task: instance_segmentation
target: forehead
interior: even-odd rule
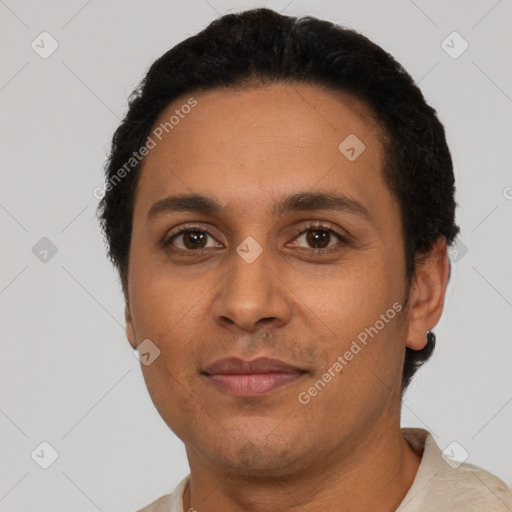
[[[161,114],[153,126],[151,136],[156,144],[143,161],[136,197],[136,209],[142,205],[146,211],[151,207],[150,203],[174,193],[205,194],[209,192],[242,209],[255,206],[250,202],[277,195],[291,194],[296,190],[313,189],[318,186],[324,189],[335,189],[349,196],[366,197],[369,202],[387,189],[381,175],[381,165],[383,152],[381,130],[366,106],[351,95],[329,90],[316,85],[279,83],[268,86],[240,89],[219,89],[182,96],[170,104]]]

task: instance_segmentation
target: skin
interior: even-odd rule
[[[142,370],[151,398],[163,419],[185,445],[192,477],[184,496],[184,510],[211,511],[395,511],[412,483],[420,461],[400,432],[401,376],[405,346],[418,350],[426,346],[425,334],[441,317],[449,270],[445,243],[441,238],[417,268],[409,293],[409,302],[306,406],[298,401],[298,394],[309,389],[365,329],[375,324],[395,302],[405,306],[407,295],[401,219],[398,204],[382,177],[382,134],[364,105],[347,95],[306,84],[275,84],[269,86],[204,92],[192,95],[199,104],[146,156],[135,199],[125,315],[128,339],[133,348],[147,338],[160,348],[160,356]],[[201,375],[201,368],[217,359],[231,356],[251,359],[261,356],[275,357],[308,371],[298,381],[259,398],[236,397],[219,391]],[[295,211],[276,217],[271,209],[282,197],[302,191],[340,193],[360,202],[370,214],[370,220],[352,213],[333,211]],[[215,196],[226,209],[219,215],[190,212],[166,212],[148,224],[146,216],[153,203],[169,195],[192,193]],[[159,247],[159,242],[191,222],[212,235],[203,242],[210,253],[197,256],[182,234],[172,241],[176,251]],[[320,248],[315,248],[311,224],[322,220],[350,238],[345,245],[334,235]],[[367,148],[355,161],[349,161],[337,147],[350,134],[356,134]],[[264,250],[254,262],[248,264],[235,250],[250,235]],[[172,102],[157,122],[156,126],[187,102],[188,96]],[[321,257],[326,245],[337,250]]]

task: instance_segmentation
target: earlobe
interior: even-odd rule
[[[407,341],[407,347],[413,350],[423,350],[427,344],[427,334],[438,323],[443,310],[445,294],[450,272],[446,243],[444,237],[439,237],[432,248],[417,264],[410,295],[409,320],[409,327]]]
[[[129,342],[133,349],[136,349],[137,346],[135,333],[131,315],[128,304],[127,306],[126,304],[125,309],[126,334],[126,335]]]
[[[411,349],[417,351],[424,349],[427,345],[427,341],[426,332],[425,332],[420,336],[420,332],[409,333],[411,334],[408,337],[406,346]]]

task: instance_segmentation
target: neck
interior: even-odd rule
[[[388,433],[376,432],[350,444],[355,448],[341,448],[333,452],[332,457],[312,462],[306,466],[276,475],[258,477],[239,474],[228,468],[223,470],[217,466],[212,466],[187,447],[191,471],[190,482],[184,494],[184,510],[207,510],[211,512],[265,512],[269,510],[279,510],[283,512],[297,512],[307,510],[318,510],[342,512],[366,511],[393,512],[399,506],[412,484],[421,460],[404,439],[398,426]]]

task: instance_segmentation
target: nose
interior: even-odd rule
[[[221,325],[233,329],[241,329],[247,331],[252,331],[263,325],[278,327],[283,325],[290,321],[291,313],[289,298],[290,289],[279,274],[279,261],[268,251],[264,250],[254,261],[250,262],[237,253],[233,252],[233,263],[222,282],[221,290],[212,307],[216,322]]]

